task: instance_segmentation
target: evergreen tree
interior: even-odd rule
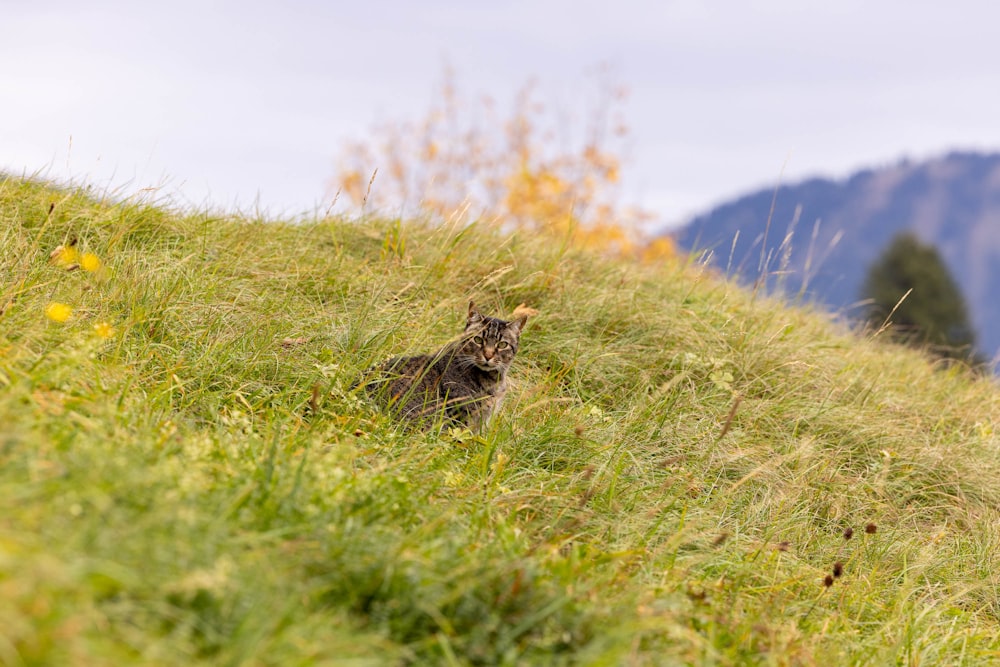
[[[978,364],[974,350],[975,334],[968,317],[966,302],[935,247],[923,243],[911,232],[901,232],[892,241],[870,268],[863,289],[862,297],[871,301],[867,314],[867,320],[875,326],[880,326],[891,315],[893,330],[901,334],[905,340],[917,345],[929,345],[934,352],[944,357],[966,359]],[[909,295],[900,303],[909,290]]]

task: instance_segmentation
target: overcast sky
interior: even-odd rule
[[[594,91],[587,74],[603,63],[630,92],[625,109],[632,139],[625,179],[629,197],[671,223],[749,190],[817,175],[844,176],[854,169],[928,157],[954,149],[1000,150],[1000,3],[937,0],[609,1],[394,0],[332,1],[65,2],[0,0],[0,169],[131,191],[154,185],[183,205],[252,208],[256,202],[269,213],[293,215],[324,208],[338,152],[345,141],[363,139],[378,121],[419,119],[427,110],[446,63],[454,68],[462,91],[506,100],[532,76],[538,80],[540,98],[571,107]]]

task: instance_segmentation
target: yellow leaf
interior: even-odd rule
[[[527,306],[525,303],[520,303],[514,310],[512,314],[512,319],[516,319],[524,316],[533,317],[539,314],[538,310]]]

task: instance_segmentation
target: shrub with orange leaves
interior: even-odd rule
[[[495,101],[483,97],[476,106],[468,104],[458,93],[450,69],[427,116],[417,123],[397,122],[376,127],[372,134],[375,139],[345,146],[333,188],[357,206],[431,216],[438,219],[491,220],[508,228],[529,229],[570,239],[574,244],[648,262],[660,261],[676,254],[671,239],[645,237],[640,226],[653,218],[648,211],[622,204],[621,157],[628,132],[622,112],[626,91],[613,84],[605,71],[599,78],[599,104],[589,111],[583,132],[574,137],[572,123],[538,102],[536,86],[529,82],[517,95],[509,117],[498,115]]]

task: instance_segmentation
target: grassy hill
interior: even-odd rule
[[[138,202],[115,203],[7,178],[0,184],[0,665],[775,664],[981,664],[1000,655],[1000,469],[997,386],[956,368],[935,368],[920,354],[849,333],[822,316],[766,300],[699,268],[678,263],[651,269],[576,251],[546,237],[378,220],[265,221],[163,210]],[[522,302],[541,311],[526,326],[505,411],[482,437],[459,431],[411,433],[379,414],[348,389],[359,370],[394,353],[433,349],[459,332],[470,297],[491,313],[509,313]]]

